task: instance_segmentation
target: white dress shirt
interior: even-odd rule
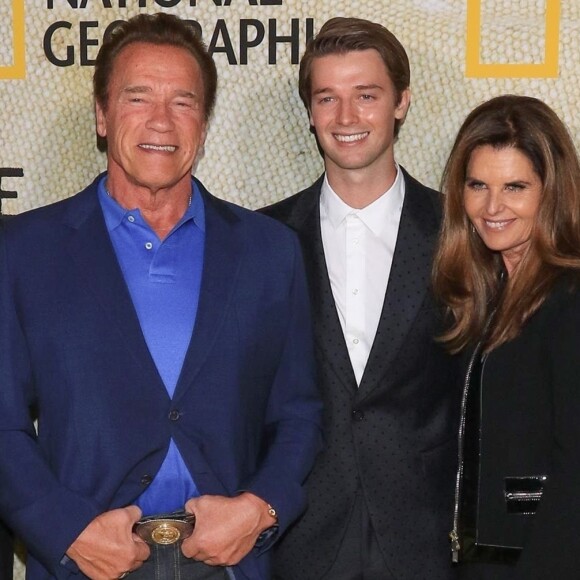
[[[362,209],[355,209],[346,204],[331,188],[325,176],[321,191],[320,210],[322,241],[333,295],[355,376],[359,386],[377,330],[387,288],[401,216],[405,192],[405,182],[401,171],[397,165],[397,175],[392,187],[371,204]]]

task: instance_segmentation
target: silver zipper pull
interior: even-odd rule
[[[449,533],[449,537],[451,541],[452,559],[452,563],[459,563],[459,558],[460,546],[459,537],[455,529]]]

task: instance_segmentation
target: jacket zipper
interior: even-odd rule
[[[453,518],[453,530],[448,534],[451,541],[452,563],[458,563],[461,546],[458,530],[459,524],[459,508],[461,489],[464,467],[464,441],[466,417],[466,407],[472,371],[477,357],[480,356],[480,349],[483,342],[479,342],[473,353],[468,366],[465,379],[461,403],[460,421],[458,437],[458,467],[456,476],[455,495]]]

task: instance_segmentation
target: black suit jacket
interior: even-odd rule
[[[337,554],[357,493],[362,493],[385,560],[393,577],[402,580],[454,578],[447,535],[450,530],[456,459],[456,439],[460,389],[456,364],[433,339],[441,329],[439,312],[429,290],[432,255],[440,220],[439,194],[423,186],[404,172],[406,192],[393,262],[378,330],[360,386],[356,383],[334,302],[325,262],[320,227],[319,205],[322,177],[309,188],[262,211],[288,225],[299,234],[305,259],[313,310],[319,382],[325,406],[324,425],[327,448],[319,457],[308,480],[309,506],[303,517],[288,530],[276,550],[275,565],[277,577],[287,580],[318,580],[328,571]]]

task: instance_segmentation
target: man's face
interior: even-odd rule
[[[195,58],[184,48],[166,45],[156,45],[138,42],[129,45],[122,50],[115,60],[108,88],[108,103],[105,111],[98,103],[96,109],[97,130],[99,135],[108,139],[108,177],[117,189],[145,189],[153,193],[161,189],[170,189],[178,185],[189,184],[191,169],[205,139],[206,133],[203,84],[200,67]]]
[[[375,170],[384,171],[384,167],[393,160],[394,127],[395,119],[404,119],[410,102],[410,92],[405,89],[398,104],[393,85],[384,63],[376,49],[339,53],[316,58],[312,61],[310,122],[315,131],[324,155],[326,171],[354,171],[364,174]]]

